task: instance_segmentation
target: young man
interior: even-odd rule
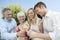
[[[56,40],[56,37],[57,39],[60,35],[59,36],[60,32],[60,14],[58,12],[47,10],[47,9],[46,5],[42,2],[40,2],[36,4],[34,8],[35,12],[44,18],[41,20],[43,21],[44,33],[45,34],[39,33],[37,33],[32,31],[28,31],[27,34],[32,38],[37,37],[44,38],[48,40]]]
[[[4,17],[3,21],[5,22],[1,25],[0,25],[2,29],[1,30],[1,38],[5,40],[15,40],[16,37],[21,35],[23,32],[19,32],[15,33],[14,30],[17,26],[15,19],[12,18],[12,10],[8,8],[4,8],[2,12]]]

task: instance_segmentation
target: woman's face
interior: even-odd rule
[[[20,20],[18,21],[23,23],[25,21],[25,17],[23,16],[19,16],[18,20]]]
[[[28,12],[28,16],[31,20],[32,19],[34,18],[34,14],[33,10],[29,10]]]

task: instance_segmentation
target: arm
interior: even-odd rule
[[[33,31],[27,31],[27,33],[30,37],[31,38],[40,38],[50,40],[52,39],[50,37],[49,34],[38,33]]]
[[[46,40],[51,40],[50,36],[48,35],[50,34],[47,34],[37,33],[38,37],[41,38],[45,39]]]
[[[13,39],[17,37],[17,35],[16,37],[17,33],[9,33],[7,30],[7,26],[6,28],[3,24],[2,26],[1,33],[1,38],[4,39]]]
[[[18,31],[18,27],[15,27],[17,28],[13,31],[16,32]]]
[[[49,36],[53,39],[56,39],[56,35],[58,39],[59,35],[60,37],[60,16],[59,15],[53,18],[53,30],[54,28],[53,32],[49,32]]]
[[[43,25],[42,21],[41,23],[40,21],[38,26],[41,33],[44,33]]]

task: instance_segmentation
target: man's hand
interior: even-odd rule
[[[33,31],[27,31],[27,35],[31,38],[33,38],[37,37],[37,33]]]
[[[27,31],[27,35],[31,38],[43,38],[41,39],[51,40],[50,36],[47,34],[39,33],[32,31]]]

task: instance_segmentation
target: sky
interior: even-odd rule
[[[1,13],[2,8],[7,6],[11,4],[17,5],[16,4],[23,6],[21,7],[27,11],[29,8],[33,8],[35,4],[41,1],[45,3],[46,4],[48,9],[51,10],[58,11],[59,13],[60,9],[60,0],[0,0],[0,15]]]

